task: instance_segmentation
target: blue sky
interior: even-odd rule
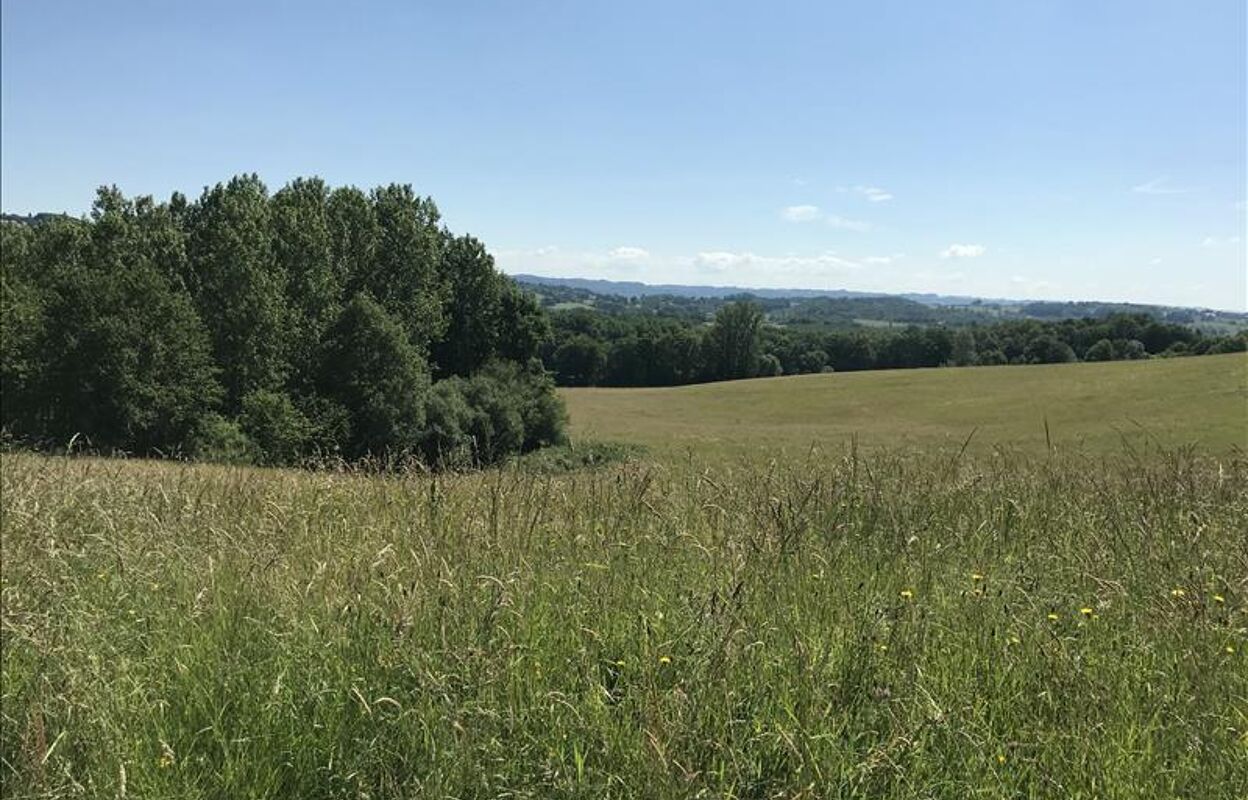
[[[95,3],[3,0],[0,28],[0,198],[5,211],[85,211],[98,184],[115,183],[128,193],[191,193],[238,172],[257,171],[274,190],[293,176],[316,174],[337,185],[407,182],[435,198],[451,228],[482,237],[506,271],[666,282],[938,292],[998,297],[1106,299],[1246,309],[1246,4],[1241,0],[1095,2],[1065,1],[782,3],[741,2]]]

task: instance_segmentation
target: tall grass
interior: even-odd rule
[[[1183,451],[1107,458],[984,456],[975,458],[844,451],[759,464],[646,463],[554,475],[514,469],[472,475],[383,477],[11,455],[3,457],[3,681],[0,774],[9,797],[1012,797],[1243,797],[1248,778],[1248,463],[1237,456],[1217,462]]]

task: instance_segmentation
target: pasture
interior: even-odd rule
[[[980,451],[996,445],[1038,454],[1055,445],[1084,453],[1117,452],[1130,445],[1148,443],[1170,447],[1192,445],[1219,454],[1248,447],[1248,355],[1232,354],[1197,358],[1074,364],[896,370],[769,378],[668,388],[624,389],[590,388],[562,389],[575,436],[643,443],[658,453],[712,453],[752,458],[761,450],[799,452],[812,444],[841,445],[854,438],[865,447],[958,448],[974,433],[969,447]]]

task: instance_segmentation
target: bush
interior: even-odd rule
[[[239,427],[257,446],[261,463],[269,465],[287,465],[296,463],[304,453],[311,431],[310,422],[285,394],[266,390],[256,390],[243,397]]]
[[[470,429],[474,412],[461,391],[462,379],[453,378],[438,382],[433,386],[426,404],[426,426],[421,438],[420,449],[424,462],[432,468],[451,468],[469,466],[475,463],[474,442]]]
[[[231,464],[256,464],[261,455],[257,446],[241,429],[237,423],[228,420],[218,414],[212,413],[203,417],[188,441],[188,455],[196,459]]]

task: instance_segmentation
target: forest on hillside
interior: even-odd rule
[[[727,301],[682,299],[669,311],[660,298],[647,298],[636,304],[551,308],[552,337],[541,346],[542,359],[561,385],[660,386],[719,380],[838,371],[953,366],[975,366],[1122,360],[1238,352],[1248,348],[1248,332],[1213,337],[1189,325],[1159,320],[1147,314],[1111,313],[1107,316],[1055,320],[983,318],[975,322],[953,325],[936,310],[898,298],[817,299],[786,306],[781,300],[740,297]],[[855,324],[855,315],[870,313],[914,318],[915,322],[891,321],[875,325]]]
[[[484,245],[472,236],[454,234],[442,225],[435,202],[398,183],[365,190],[328,186],[318,178],[296,179],[272,194],[257,175],[242,175],[208,188],[193,202],[177,192],[167,201],[125,196],[115,187],[101,188],[86,220],[46,215],[31,222],[0,222],[1,368],[4,436],[35,447],[84,442],[91,450],[287,465],[314,459],[421,461],[430,466],[485,464],[562,440],[564,414],[552,382],[535,357],[550,328],[534,299],[497,271]]]

